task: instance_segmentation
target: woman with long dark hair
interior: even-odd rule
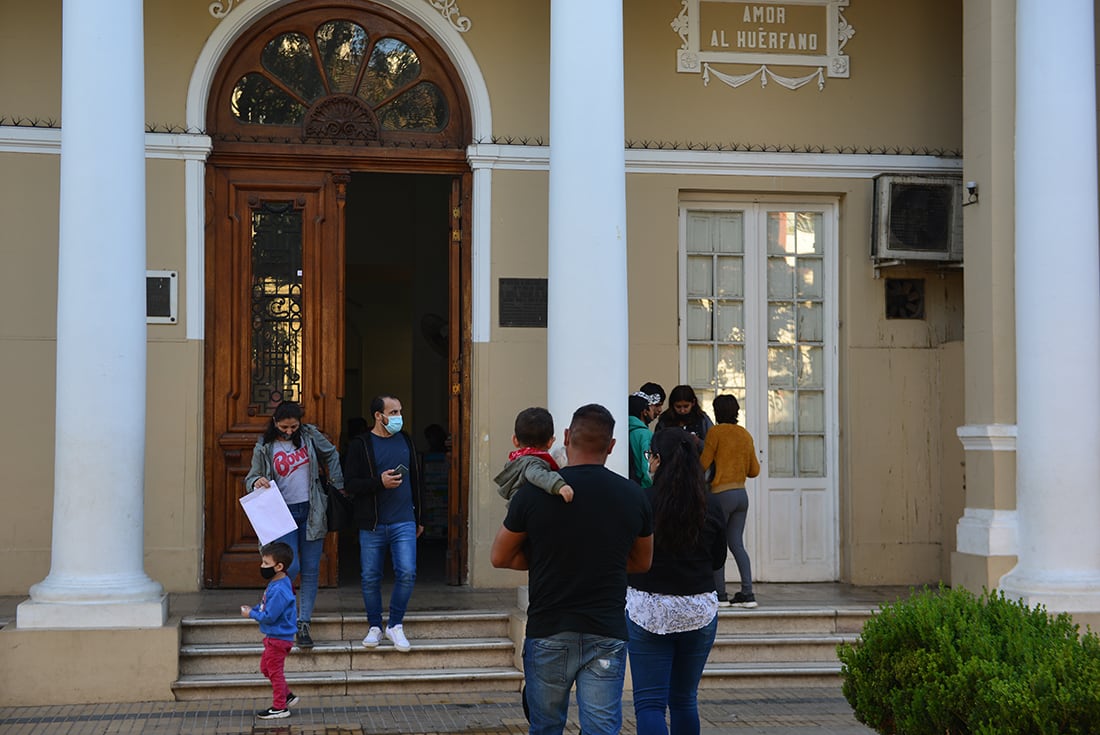
[[[626,605],[634,707],[639,735],[666,735],[670,729],[664,719],[668,711],[672,735],[698,735],[700,728],[697,704],[698,683],[716,635],[718,605],[713,572],[725,562],[726,548],[717,506],[707,489],[695,442],[685,431],[661,429],[653,436],[648,458],[654,486],[644,489],[652,506],[654,522],[654,555],[649,572],[629,575]]]
[[[713,423],[710,418],[703,410],[692,387],[688,385],[679,385],[674,387],[668,396],[669,407],[660,414],[655,431],[667,428],[678,428],[688,432],[697,439],[696,445],[700,450],[707,434]]]
[[[244,482],[249,492],[269,486],[274,480],[299,528],[276,540],[288,544],[294,552],[293,561],[286,572],[292,581],[301,572],[296,641],[300,647],[313,647],[310,629],[311,617],[318,589],[320,561],[324,539],[328,530],[326,521],[327,499],[321,478],[322,461],[330,482],[337,488],[343,488],[344,483],[338,451],[316,426],[302,423],[303,409],[299,404],[283,402],[277,406],[265,431],[254,447],[250,471]]]

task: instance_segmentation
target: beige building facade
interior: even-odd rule
[[[1099,561],[1088,547],[1069,557],[1046,551],[1059,509],[1084,508],[1081,459],[1051,487],[1025,489],[1045,510],[1019,518],[1017,480],[1044,449],[1017,431],[1019,283],[1020,69],[1041,69],[1060,32],[1087,25],[1071,89],[1092,107],[1091,133],[1065,142],[1096,162],[1092,2],[1057,11],[989,0],[633,1],[611,9],[574,0],[254,0],[71,7],[58,1],[0,5],[0,221],[4,222],[0,370],[10,389],[0,595],[30,595],[16,622],[0,632],[0,675],[14,679],[18,635],[40,651],[71,635],[87,635],[91,653],[114,633],[79,624],[92,604],[146,607],[130,621],[164,661],[175,656],[162,595],[252,584],[254,541],[235,501],[254,439],[279,398],[295,399],[333,439],[382,391],[401,396],[412,434],[435,471],[421,574],[479,587],[519,586],[523,575],[491,568],[488,550],[505,511],[491,479],[508,454],[515,412],[529,405],[549,405],[561,436],[573,408],[592,400],[610,407],[624,448],[627,394],[646,381],[693,385],[707,410],[715,394],[736,394],[765,469],[752,487],[748,543],[758,581],[995,587],[1013,567],[1019,596],[1078,613],[1100,612]],[[947,211],[917,209],[915,228],[935,215],[956,251],[891,254],[875,227],[892,209],[879,198],[889,184],[925,195],[947,181]],[[119,281],[156,277],[136,358],[121,326],[134,321]],[[109,550],[129,593],[97,600],[95,559],[103,533],[125,540]],[[1086,315],[1080,328],[1096,331],[1093,288],[1027,293]],[[358,561],[345,541],[330,535],[322,581],[336,585]],[[1066,452],[1099,433],[1088,400],[1061,405],[1074,428]],[[130,190],[103,160],[142,145]],[[1072,233],[1096,268],[1095,165],[1091,169],[1093,233]],[[142,394],[132,403],[109,391],[122,364]],[[1036,41],[1020,59],[1017,24],[1032,19]],[[1053,374],[1044,355],[1028,374],[1060,384],[1077,376]],[[137,82],[103,84],[112,63],[123,65]],[[147,679],[141,698],[170,696],[166,681]],[[108,37],[123,47],[106,62],[90,60]],[[450,434],[449,452],[428,444],[431,424]],[[1028,180],[1067,173],[1061,157],[1052,175],[1039,160]],[[1049,570],[1064,586],[1038,590],[1032,581]],[[1039,114],[1026,141],[1056,132]],[[1074,370],[1100,367],[1086,347]],[[609,466],[626,473],[626,453],[616,449]],[[113,115],[120,96],[140,115]],[[128,466],[128,491],[109,481]],[[136,445],[141,456],[103,456]],[[1040,112],[1052,102],[1023,97]]]

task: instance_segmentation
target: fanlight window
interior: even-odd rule
[[[239,124],[273,126],[302,126],[307,137],[378,139],[379,131],[441,133],[450,121],[446,94],[435,82],[425,79],[420,55],[404,41],[381,34],[374,39],[361,25],[343,19],[323,22],[310,37],[299,31],[286,31],[267,42],[260,54],[260,68],[241,75],[229,96],[230,111]]]

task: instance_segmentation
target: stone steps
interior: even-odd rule
[[[317,614],[310,629],[316,645],[311,649],[293,648],[285,663],[286,677],[293,690],[300,695],[340,695],[364,693],[479,691],[519,690],[523,675],[515,666],[515,645],[510,637],[511,611],[456,611],[408,613],[403,624],[412,645],[410,652],[399,652],[385,637],[376,648],[363,648],[361,641],[369,628],[364,614]],[[181,637],[179,676],[173,687],[177,700],[263,696],[270,692],[270,684],[258,671],[263,639],[254,621],[234,616],[188,616],[180,620]]]
[[[516,610],[410,612],[403,623],[413,649],[399,653],[386,638],[372,650],[360,645],[368,627],[364,614],[318,613],[311,626],[316,646],[305,651],[295,646],[286,662],[287,679],[295,693],[312,696],[369,693],[442,693],[460,691],[518,691],[522,682],[516,642],[522,640],[525,612]],[[875,613],[872,607],[761,607],[753,609],[725,608],[719,611],[718,633],[702,678],[701,687],[791,687],[837,684],[841,668],[835,652],[838,644],[856,640],[864,622]],[[173,687],[178,700],[188,700],[267,696],[269,684],[258,670],[263,643],[255,622],[235,616],[187,616],[180,621],[181,639],[178,680]]]

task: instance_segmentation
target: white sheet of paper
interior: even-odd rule
[[[258,489],[240,498],[240,503],[254,530],[261,544],[266,544],[279,538],[296,529],[297,525],[292,516],[276,484],[272,482],[268,488]]]

